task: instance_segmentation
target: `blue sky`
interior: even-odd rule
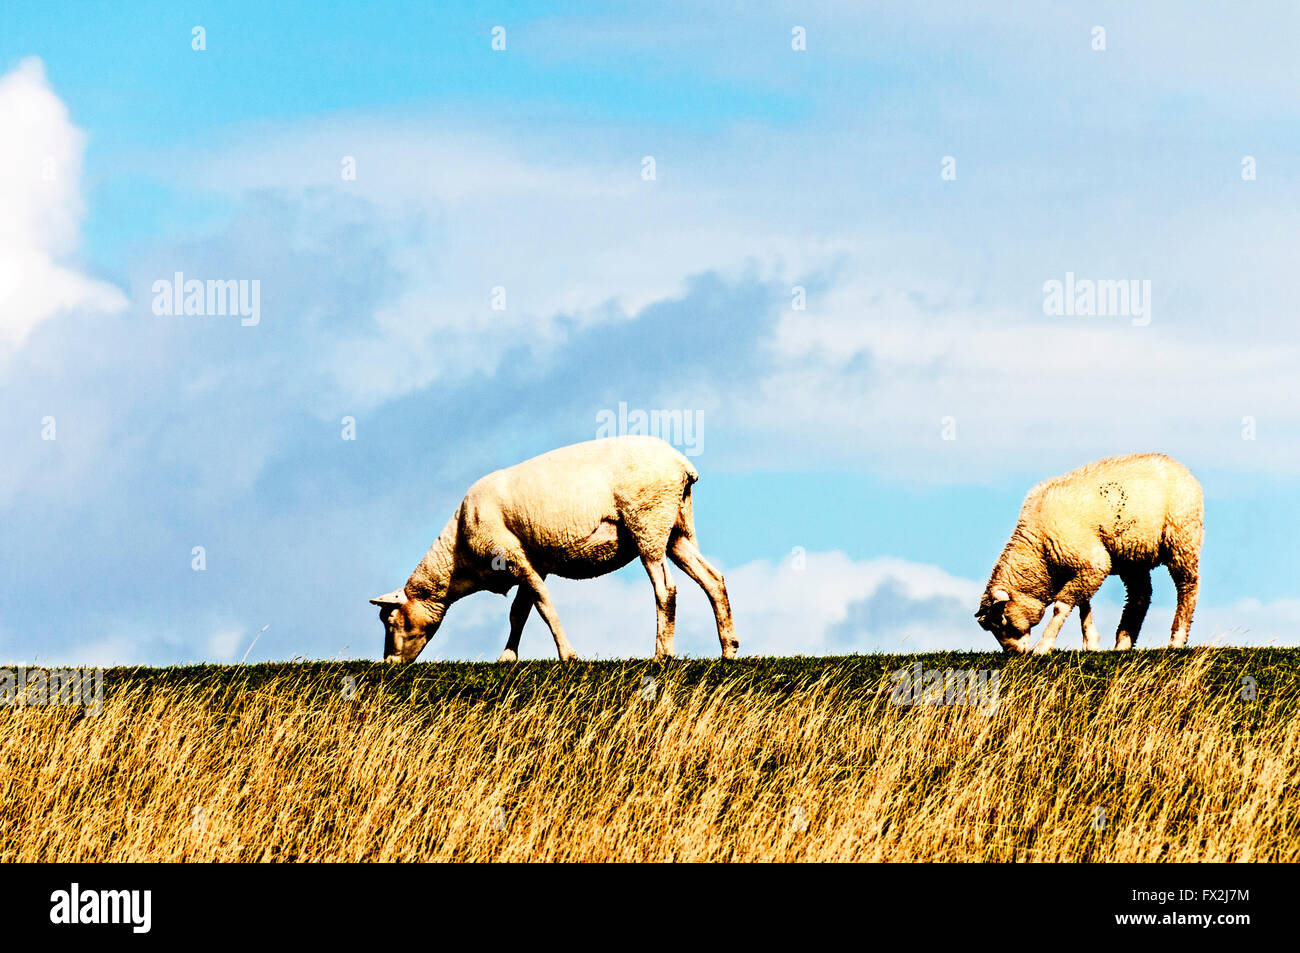
[[[16,661],[166,662],[239,659],[265,625],[248,659],[379,655],[382,631],[367,597],[401,584],[475,477],[542,451],[595,436],[598,413],[619,407],[689,410],[702,422],[696,512],[704,551],[727,572],[744,653],[994,647],[970,614],[1030,485],[1105,454],[1165,450],[1199,475],[1208,496],[1202,591],[1192,642],[1298,642],[1294,510],[1299,475],[1293,213],[1300,188],[1300,77],[1292,66],[1300,15],[1286,3],[1252,3],[1228,15],[1209,4],[1053,4],[978,13],[964,4],[528,5],[180,4],[38,4],[18,1],[0,10],[0,208],[0,432],[11,451],[0,471],[0,654]],[[608,579],[554,586],[559,610],[580,655],[647,655],[653,643],[653,598],[639,566]],[[152,284],[180,271],[190,278],[259,281],[261,318],[154,314]],[[1066,277],[1151,281],[1150,318],[1045,315],[1043,284]],[[480,594],[451,611],[428,657],[495,658],[505,637],[506,602]],[[708,603],[680,579],[679,651],[715,654]],[[1172,609],[1172,586],[1161,569],[1143,642],[1161,644]],[[524,633],[524,656],[550,657],[550,638],[535,618]],[[1102,628],[1114,629],[1123,589],[1112,579],[1099,602]],[[356,440],[341,440],[343,417],[356,419]],[[493,27],[505,27],[506,50],[492,50]]]

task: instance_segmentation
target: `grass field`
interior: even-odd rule
[[[0,709],[0,861],[843,860],[1300,861],[1300,649],[1200,649],[1012,658],[982,654],[650,662],[386,665],[358,662],[108,670],[103,713],[88,717],[66,707]],[[998,675],[996,704],[895,704],[890,673],[919,664],[925,669],[983,670]]]

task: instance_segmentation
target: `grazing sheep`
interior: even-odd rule
[[[566,446],[485,476],[472,485],[458,509],[401,590],[369,600],[379,607],[386,630],[385,656],[388,661],[413,661],[436,631],[451,603],[480,589],[506,594],[512,586],[519,586],[509,613],[511,631],[499,661],[516,661],[521,632],[533,605],[550,628],[561,660],[577,658],[562,628],[544,580],[550,574],[579,580],[613,572],[639,557],[652,582],[657,605],[656,658],[673,656],[676,589],[667,569],[666,556],[702,587],[712,603],[724,658],[735,658],[738,649],[723,575],[703,558],[696,543],[690,488],[699,475],[687,459],[663,440],[646,436],[619,436]]]
[[[1071,609],[1079,606],[1084,649],[1097,649],[1099,637],[1089,602],[1108,575],[1118,575],[1125,583],[1127,598],[1116,635],[1116,649],[1129,649],[1136,641],[1151,598],[1150,570],[1166,564],[1178,592],[1169,646],[1182,647],[1187,640],[1198,592],[1198,565],[1203,536],[1203,502],[1200,484],[1184,466],[1163,454],[1141,454],[1103,459],[1033,487],[1025,499],[1016,528],[992,572],[976,616],[982,627],[992,632],[1007,652],[1026,653],[1029,632],[1051,604],[1054,612],[1033,652],[1049,653]]]

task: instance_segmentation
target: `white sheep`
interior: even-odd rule
[[[1151,599],[1150,570],[1166,564],[1178,593],[1169,646],[1185,646],[1198,594],[1198,565],[1203,536],[1203,499],[1200,484],[1184,466],[1163,454],[1141,454],[1103,459],[1034,486],[1025,499],[1016,528],[994,568],[976,614],[982,627],[994,633],[1006,652],[1028,652],[1028,635],[1051,604],[1054,612],[1033,652],[1049,653],[1071,609],[1078,605],[1085,649],[1097,649],[1100,640],[1089,603],[1108,575],[1117,575],[1125,582],[1127,598],[1117,631],[1115,648],[1128,649],[1136,642]]]
[[[639,557],[653,585],[657,606],[656,658],[673,656],[676,589],[664,558],[670,559],[703,588],[713,605],[723,658],[735,658],[738,649],[723,575],[702,557],[695,538],[690,488],[699,474],[686,458],[661,439],[645,436],[617,436],[567,446],[489,474],[472,485],[455,513],[401,590],[369,600],[379,607],[386,631],[385,657],[389,661],[410,661],[417,657],[440,624],[449,605],[472,592],[487,590],[503,594],[519,586],[509,613],[511,631],[499,661],[516,661],[520,636],[532,605],[549,626],[562,661],[577,657],[564,632],[544,580],[549,575],[580,579],[611,573]]]

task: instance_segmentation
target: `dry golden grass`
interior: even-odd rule
[[[282,674],[254,688],[123,686],[111,693],[101,716],[75,719],[68,710],[31,708],[0,711],[0,788],[4,821],[0,861],[231,861],[482,860],[795,861],[889,860],[1298,861],[1297,716],[1264,708],[1249,732],[1241,727],[1242,701],[1206,684],[1209,651],[1184,663],[1123,663],[1103,686],[1068,668],[1004,669],[1000,704],[991,716],[975,708],[890,705],[887,690],[856,690],[829,677],[785,693],[729,685],[685,686],[664,667],[654,701],[623,677],[579,691],[563,685],[492,700],[408,698],[387,684],[365,684],[351,701],[313,675]]]

